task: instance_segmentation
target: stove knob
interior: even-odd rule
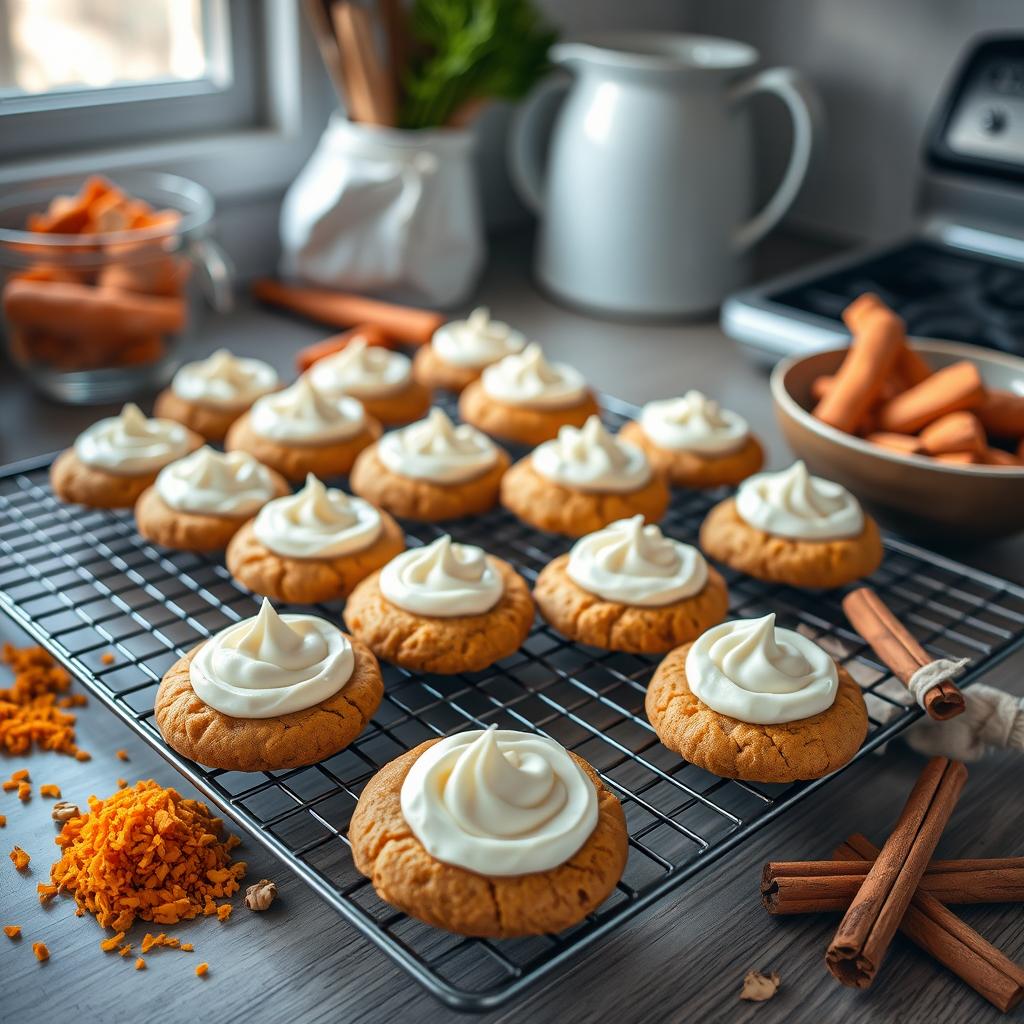
[[[1008,119],[1005,110],[997,107],[990,107],[983,112],[981,120],[981,126],[983,131],[993,135],[1001,133],[1007,126]]]

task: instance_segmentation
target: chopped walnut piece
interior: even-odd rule
[[[80,817],[81,813],[79,807],[75,804],[71,802],[63,800],[55,803],[51,811],[52,820],[62,823],[66,822],[72,818]]]
[[[250,910],[258,912],[267,910],[277,897],[277,886],[272,880],[262,879],[247,888],[244,900],[245,904]]]
[[[756,970],[749,970],[744,978],[743,985],[739,998],[747,1001],[762,1002],[771,999],[778,991],[780,984],[780,976],[775,972],[765,974]]]

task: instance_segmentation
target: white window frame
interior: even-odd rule
[[[5,127],[6,114],[0,114],[0,186],[4,188],[63,174],[113,173],[132,168],[150,168],[183,175],[207,187],[217,199],[232,200],[279,191],[294,177],[311,150],[330,110],[330,98],[311,38],[302,29],[299,5],[291,0],[241,0],[248,4],[250,16],[259,20],[260,53],[254,55],[256,77],[262,89],[261,108],[257,123],[235,129],[199,130],[158,141],[143,141],[91,148],[76,145],[63,152],[52,149],[5,161],[3,137],[17,119],[34,117],[30,111],[15,113]],[[192,87],[192,103],[202,103],[207,82],[157,84],[148,89],[182,91]],[[111,117],[111,108],[98,104],[81,108],[81,117]],[[159,106],[151,108],[158,117]]]

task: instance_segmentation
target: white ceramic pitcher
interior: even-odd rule
[[[630,33],[595,37],[553,46],[550,59],[574,72],[542,82],[519,112],[510,137],[510,173],[525,201],[541,215],[536,271],[543,285],[568,303],[610,313],[666,316],[708,312],[744,279],[746,251],[777,223],[799,193],[809,162],[818,114],[817,96],[793,69],[778,68],[747,74],[758,61],[758,52],[744,43],[711,37],[657,33]],[[755,171],[749,99],[758,92],[774,93],[786,104],[794,123],[790,160],[778,188],[760,212],[751,215]]]

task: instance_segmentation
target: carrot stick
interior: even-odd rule
[[[433,334],[446,320],[442,314],[425,310],[402,306],[356,295],[324,289],[290,286],[271,279],[259,279],[252,284],[252,293],[258,300],[287,309],[304,317],[336,327],[350,327],[361,324],[375,324],[395,340],[421,344],[429,342]]]

